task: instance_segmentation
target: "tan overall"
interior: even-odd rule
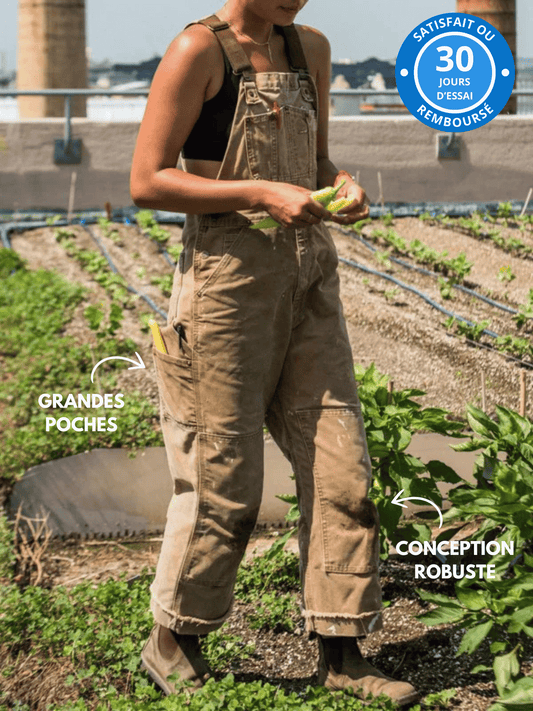
[[[381,628],[381,595],[378,577],[378,516],[367,496],[371,471],[349,344],[340,302],[336,248],[324,223],[303,229],[250,230],[248,216],[235,212],[188,217],[183,234],[184,247],[174,280],[167,327],[162,329],[169,355],[154,350],[162,407],[162,424],[174,489],[150,603],[156,622],[183,634],[204,634],[221,626],[231,611],[236,573],[258,515],[263,483],[264,422],[294,469],[301,513],[299,537],[306,629],[327,636],[360,636]],[[229,142],[218,178],[276,180],[316,189],[316,88],[308,72],[295,28],[284,31],[292,73],[252,73],[251,64],[226,23],[213,16],[202,22],[214,30],[236,73],[241,74],[238,102]]]

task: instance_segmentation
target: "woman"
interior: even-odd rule
[[[188,213],[183,235],[184,248],[175,276],[167,326],[162,330],[168,354],[154,349],[162,405],[162,425],[174,487],[150,605],[156,623],[142,653],[144,667],[167,694],[176,691],[169,674],[200,686],[210,672],[199,650],[198,636],[220,627],[230,614],[236,572],[256,520],[262,492],[264,422],[294,468],[301,514],[299,539],[306,628],[319,642],[319,682],[331,688],[362,687],[364,693],[384,693],[403,704],[417,697],[413,686],[388,679],[362,659],[355,639],[381,627],[377,512],[367,496],[371,472],[348,340],[338,294],[337,253],[323,219],[347,225],[367,215],[364,190],[329,161],[327,144],[330,61],[328,42],[319,31],[292,23],[305,0],[229,0],[217,14],[187,27],[171,44],[154,77],[133,160],[130,192],[137,206]],[[352,203],[334,217],[310,197],[313,190],[345,181],[339,196],[353,196]],[[274,230],[254,230],[250,226],[268,214],[282,226]],[[181,152],[183,169],[175,168]]]

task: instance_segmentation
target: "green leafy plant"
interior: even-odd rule
[[[120,237],[118,230],[114,225],[112,221],[106,217],[101,216],[97,218],[98,224],[104,235],[105,236],[110,239],[118,246],[123,246],[123,243]]]
[[[507,218],[511,217],[512,213],[512,206],[511,202],[500,202],[497,209],[497,218]]]
[[[520,305],[518,309],[519,313],[512,316],[518,328],[520,328],[531,319],[533,319],[533,289],[529,289],[528,296],[526,303],[522,305]]]
[[[508,334],[504,336],[499,336],[496,340],[495,345],[497,350],[506,352],[515,357],[522,359],[526,356],[529,356],[533,360],[533,346],[530,340],[525,338],[514,337],[514,336]]]
[[[109,312],[107,320],[107,324],[105,324],[105,314],[103,310],[94,305],[89,305],[84,311],[84,317],[88,320],[90,328],[96,332],[97,337],[101,339],[112,338],[116,333],[120,327],[123,319],[123,310],[117,302],[112,302],[110,306]]]
[[[14,250],[5,248],[0,248],[0,279],[7,279],[12,274],[20,270],[24,270],[26,267],[26,263]]]
[[[13,568],[15,563],[14,542],[14,533],[12,527],[3,513],[0,517],[0,580],[5,579],[10,579],[13,574]]]
[[[46,224],[50,226],[53,226],[59,221],[64,217],[60,214],[56,214],[45,219]]]
[[[398,287],[396,287],[386,290],[385,289],[384,295],[387,301],[395,301],[397,296],[399,292],[400,291]]]
[[[299,609],[293,594],[289,593],[280,593],[275,591],[263,593],[255,602],[254,610],[247,615],[248,622],[251,629],[263,630],[269,629],[275,632],[293,632],[300,616]]]
[[[392,266],[390,261],[388,257],[388,253],[379,250],[374,251],[374,256],[378,263],[383,266],[386,270],[390,270]]]
[[[141,210],[136,213],[135,218],[138,225],[151,239],[159,245],[166,245],[171,236],[169,231],[161,227],[155,219],[153,211],[149,210]]]
[[[287,552],[283,548],[287,538],[283,536],[278,539],[282,544],[275,544],[262,555],[256,556],[248,563],[243,564],[239,567],[235,589],[235,597],[244,602],[253,602],[260,598],[267,591],[292,592],[298,587],[299,579],[299,558],[293,553]]]
[[[363,229],[367,224],[371,224],[372,220],[371,218],[367,218],[358,221],[348,227],[357,233],[357,234],[361,234]]]
[[[131,307],[133,303],[134,299],[128,292],[128,287],[127,283],[123,277],[113,272],[104,256],[98,252],[90,250],[82,249],[75,244],[75,236],[72,232],[56,229],[55,234],[57,241],[61,243],[69,256],[75,259],[85,270],[91,274],[93,279],[105,289],[113,299],[119,301],[124,307]]]
[[[425,395],[424,391],[413,389],[388,392],[387,387],[388,377],[380,374],[373,364],[366,369],[356,365],[355,371],[372,468],[373,484],[370,497],[376,505],[379,513],[381,526],[381,558],[386,559],[389,554],[389,547],[408,535],[423,540],[429,540],[431,533],[429,527],[423,523],[411,523],[399,530],[402,507],[391,504],[391,500],[398,491],[404,490],[403,497],[418,496],[431,499],[438,505],[442,503],[442,497],[436,485],[437,480],[455,484],[462,480],[449,466],[435,460],[425,463],[405,451],[411,441],[413,433],[421,431],[458,436],[462,427],[461,423],[448,421],[446,410],[435,408],[423,408],[411,398]]]
[[[255,652],[255,645],[244,643],[241,637],[237,635],[229,634],[220,629],[208,634],[206,638],[202,640],[202,651],[206,658],[209,664],[212,668],[221,669],[239,661],[249,658]]]
[[[439,288],[442,298],[447,300],[453,298],[453,281],[440,277],[438,279]]]
[[[169,254],[174,260],[177,263],[180,257],[181,253],[183,249],[183,245],[181,244],[177,244],[179,245],[171,245],[167,246],[167,250]]]
[[[131,392],[125,400],[124,407],[109,414],[117,416],[117,431],[69,431],[68,436],[54,428],[46,431],[45,421],[47,416],[57,416],[57,411],[39,406],[39,396],[44,393],[92,393],[96,389],[89,376],[98,359],[116,355],[132,356],[138,347],[132,340],[115,338],[122,316],[122,310],[118,304],[112,304],[106,320],[102,310],[94,306],[85,310],[92,327],[102,334],[93,350],[87,343],[78,343],[70,336],[65,338],[62,333],[74,314],[74,310],[85,298],[85,289],[79,285],[70,283],[54,272],[28,270],[20,268],[5,279],[0,279],[0,349],[3,355],[5,371],[11,375],[0,383],[0,401],[2,405],[0,424],[3,428],[3,439],[0,451],[0,469],[6,479],[18,477],[29,466],[99,447],[130,447],[162,444],[161,432],[153,426],[158,420],[158,412],[143,395]],[[98,371],[100,382],[107,392],[115,392],[113,374],[118,367],[123,368],[122,361],[112,360],[101,365]],[[95,416],[95,410],[61,410],[61,417]]]
[[[444,516],[445,520],[460,522],[453,534],[457,533],[472,520],[483,517],[483,521],[469,540],[504,543],[513,551],[512,556],[502,550],[494,555],[478,556],[478,560],[485,560],[493,566],[495,578],[486,578],[474,582],[463,579],[455,585],[456,598],[418,591],[423,600],[438,605],[420,618],[427,624],[458,623],[466,631],[456,654],[471,654],[488,638],[493,656],[493,670],[500,699],[491,709],[496,711],[523,706],[532,699],[533,679],[520,676],[520,657],[525,636],[533,637],[533,520],[531,516],[533,505],[533,427],[528,419],[507,408],[496,406],[498,421],[493,420],[473,405],[467,407],[467,417],[474,434],[469,441],[453,446],[456,451],[481,451],[475,462],[474,472],[475,486],[466,482],[449,493],[453,506]],[[473,671],[487,670],[484,666]]]
[[[455,698],[457,694],[457,690],[453,688],[449,689],[445,689],[439,692],[429,694],[424,697],[424,704],[427,708],[438,709],[446,709],[450,708],[450,701]]]
[[[484,320],[479,323],[475,323],[469,324],[463,321],[458,320],[454,317],[450,317],[445,320],[444,324],[447,329],[453,331],[455,330],[458,334],[464,336],[471,341],[479,342],[484,331],[490,324],[490,320]]]
[[[151,283],[158,286],[163,294],[163,295],[168,297],[172,294],[173,274],[168,274],[161,276],[155,276],[150,279]]]

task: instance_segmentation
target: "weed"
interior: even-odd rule
[[[247,615],[248,622],[251,629],[264,630],[269,629],[275,632],[294,632],[299,614],[299,609],[293,594],[289,593],[281,593],[277,592],[267,592],[261,595],[255,602],[255,609]]]
[[[226,633],[219,629],[208,634],[206,638],[202,641],[202,650],[211,668],[222,669],[234,663],[248,658],[255,652],[255,645],[251,644],[245,644],[240,636]]]
[[[242,564],[239,569],[235,589],[235,596],[243,602],[252,602],[258,599],[263,594],[269,591],[286,592],[291,592],[298,588],[299,574],[299,560],[295,554],[279,549],[273,556],[267,554],[255,557],[250,563]]]

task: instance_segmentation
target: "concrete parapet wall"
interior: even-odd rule
[[[525,200],[529,187],[533,187],[533,116],[499,116],[488,125],[460,135],[461,160],[438,160],[436,145],[438,132],[408,117],[333,118],[330,123],[330,155],[335,164],[353,173],[360,171],[360,180],[373,202],[379,198],[377,171],[382,173],[385,202],[450,201],[482,201]],[[107,200],[115,207],[132,205],[129,190],[129,171],[139,123],[135,122],[97,122],[80,118],[72,120],[72,137],[82,139],[82,162],[78,165],[54,165],[54,139],[63,137],[64,121],[60,119],[38,119],[0,124],[0,209],[66,209],[72,172],[77,171],[75,210],[101,208]]]
[[[459,134],[461,145],[461,160],[437,159],[437,136],[441,133],[422,124],[411,116],[403,117],[344,119],[339,117],[330,122],[330,155],[334,163],[355,174],[359,169],[361,182],[373,203],[379,199],[377,172],[381,171],[385,201],[397,202],[446,201],[484,201],[525,200],[529,187],[533,187],[533,116],[499,116],[487,125],[466,133]]]

